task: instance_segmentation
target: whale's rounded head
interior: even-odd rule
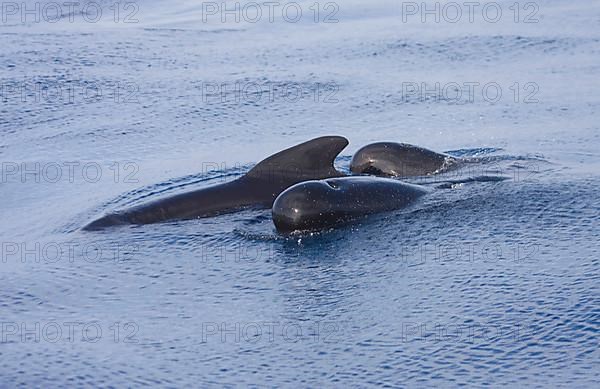
[[[427,175],[436,173],[452,162],[453,158],[446,155],[434,152],[430,150],[409,144],[390,142],[379,142],[365,146],[357,151],[353,157],[350,166],[350,170],[355,174],[369,174],[378,176],[399,177],[410,177]]]
[[[330,191],[335,188],[326,180],[315,180],[294,185],[292,191],[288,189],[286,195],[278,197],[274,203],[272,209],[273,221],[279,231],[285,232],[289,232],[297,230],[307,230],[312,228],[314,224],[321,220],[326,220],[326,215],[323,215],[323,210],[330,208]]]
[[[316,230],[341,224],[370,214],[398,209],[407,206],[426,193],[424,188],[388,178],[364,177],[354,176],[302,182],[287,189],[277,197],[272,208],[273,221],[278,231],[285,233],[296,231]]]

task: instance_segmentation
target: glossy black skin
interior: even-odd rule
[[[357,176],[302,182],[291,187],[279,195],[273,204],[272,213],[274,223],[278,231],[285,233],[295,231],[316,230],[341,224],[353,219],[368,215],[402,208],[412,203],[427,192],[422,187],[387,178],[381,178],[362,176]]]
[[[433,174],[444,168],[448,167],[457,161],[456,159],[444,154],[437,153],[430,150],[409,144],[389,142],[379,142],[365,146],[357,151],[353,157],[351,162],[350,169],[354,174],[369,174],[378,176],[399,177],[408,177],[423,176]]]
[[[207,217],[233,211],[247,207],[270,207],[280,193],[294,184],[309,180],[344,176],[332,166],[334,159],[348,144],[347,139],[337,136],[326,136],[309,141],[282,151],[262,161],[241,178],[231,182],[177,195],[138,206],[131,209],[107,215],[86,225],[83,230],[96,230],[116,225],[135,224],[147,224],[174,220]]]

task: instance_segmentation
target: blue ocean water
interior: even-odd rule
[[[3,4],[0,61],[1,251],[0,266],[0,386],[160,386],[419,387],[490,386],[597,387],[599,380],[598,338],[600,311],[598,243],[600,167],[599,105],[600,6],[591,2],[558,0],[525,3],[493,2],[502,12],[500,19],[477,8],[471,23],[465,8],[459,21],[440,5],[440,19],[425,15],[419,4],[387,1],[328,3],[296,2],[303,15],[296,23],[292,13],[250,22],[244,13],[239,22],[204,3],[179,0],[172,2],[82,2],[74,11],[63,8],[56,23],[49,2],[26,2],[31,14]],[[369,142],[385,140],[413,143],[465,159],[460,169],[409,181],[428,187],[430,193],[412,207],[318,233],[284,236],[276,233],[268,210],[246,210],[213,218],[86,232],[80,227],[102,214],[159,197],[235,179],[262,158],[313,137],[340,134],[351,141],[335,164],[346,172],[353,152]]]

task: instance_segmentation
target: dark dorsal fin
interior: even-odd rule
[[[267,178],[278,177],[284,179],[290,178],[298,181],[303,180],[326,178],[344,175],[334,168],[333,162],[336,157],[348,144],[348,140],[340,136],[325,136],[317,138],[311,140],[281,151],[271,156],[260,162],[245,175],[252,178]]]

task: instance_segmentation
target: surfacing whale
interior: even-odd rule
[[[386,142],[379,142],[367,145],[357,151],[351,160],[350,169],[353,174],[369,174],[377,176],[396,177],[409,177],[422,176],[434,174],[444,170],[458,162],[455,158],[448,155],[439,153],[420,147],[404,143]]]
[[[334,158],[348,145],[348,140],[340,136],[326,136],[314,139],[279,152],[265,159],[240,178],[234,181],[161,199],[126,210],[106,215],[86,225],[83,230],[96,230],[116,225],[157,223],[172,220],[208,217],[253,206],[260,207],[270,207],[281,192],[297,183],[310,180],[344,176],[344,174],[336,170],[333,165]]]
[[[272,208],[273,221],[278,231],[285,233],[296,231],[317,230],[345,223],[354,219],[373,214],[402,208],[412,203],[427,192],[420,186],[405,183],[394,179],[363,176],[355,176],[302,182],[291,187],[280,194],[275,201]]]

